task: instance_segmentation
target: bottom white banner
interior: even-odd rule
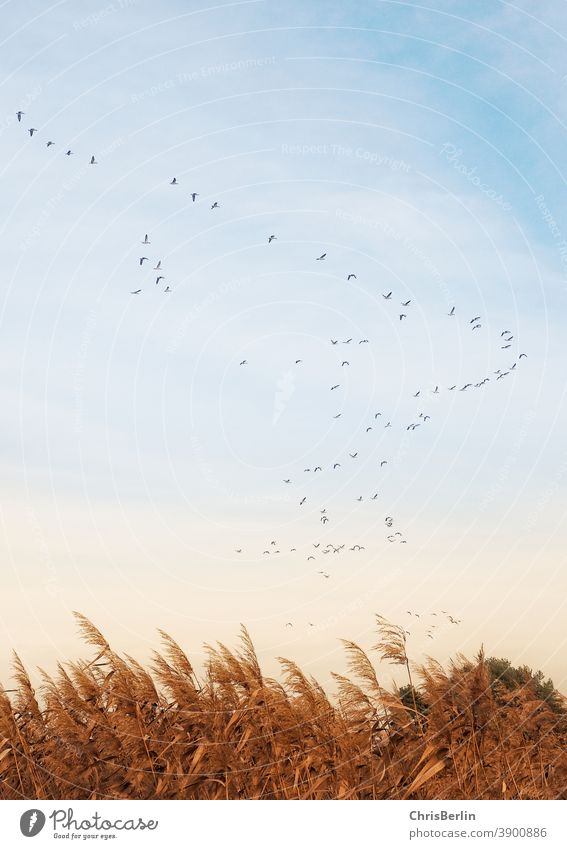
[[[318,846],[323,849],[358,845],[397,848],[424,846],[514,846],[556,849],[567,847],[566,807],[563,801],[485,801],[481,802],[341,801],[312,802],[290,801],[107,801],[0,801],[0,845],[10,848],[28,844],[31,837],[37,846],[66,840],[65,845],[99,841],[122,847],[187,846],[198,840],[208,846],[250,849],[272,847]]]

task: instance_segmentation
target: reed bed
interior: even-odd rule
[[[162,646],[147,669],[131,657],[118,655],[91,622],[77,614],[82,635],[93,650],[92,659],[58,666],[55,677],[43,672],[37,694],[21,661],[14,657],[15,688],[0,691],[0,799],[542,799],[567,798],[567,719],[565,699],[554,691],[552,701],[538,698],[530,682],[511,688],[492,674],[482,650],[472,662],[459,655],[445,668],[433,659],[414,666],[407,656],[404,629],[377,617],[378,640],[371,656],[400,666],[410,676],[407,688],[383,687],[370,656],[353,642],[343,641],[348,660],[348,675],[334,675],[337,691],[332,698],[291,660],[280,658],[281,680],[264,677],[247,630],[242,628],[238,649],[208,646],[205,671],[198,677],[188,657],[172,638],[160,631]]]

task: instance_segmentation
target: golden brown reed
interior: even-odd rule
[[[410,680],[406,691],[382,687],[370,658],[356,643],[344,641],[351,677],[336,674],[338,697],[332,701],[317,682],[291,661],[281,658],[282,683],[263,676],[248,632],[242,627],[239,651],[207,646],[208,659],[201,681],[179,645],[162,631],[163,648],[148,671],[129,656],[119,657],[88,619],[77,615],[83,637],[96,650],[92,661],[60,665],[55,679],[44,673],[39,700],[17,655],[14,661],[16,689],[0,692],[0,799],[73,799],[84,798],[179,799],[534,799],[567,798],[567,725],[564,699],[555,692],[553,706],[537,698],[530,684],[510,689],[495,680],[481,651],[473,663],[460,656],[446,669],[432,659],[413,670],[419,684],[414,688],[403,629],[377,617],[379,639],[375,648],[382,660],[405,667]]]

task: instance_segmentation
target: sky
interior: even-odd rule
[[[233,644],[245,622],[269,671],[278,655],[296,659],[332,691],[330,670],[345,671],[340,637],[374,645],[376,613],[407,627],[409,657],[473,655],[479,650],[542,669],[567,688],[565,520],[567,462],[564,336],[567,274],[565,5],[549,2],[302,2],[156,3],[133,0],[51,4],[10,0],[2,5],[0,130],[2,193],[0,212],[3,278],[0,300],[0,534],[2,581],[0,680],[8,680],[11,649],[32,669],[82,654],[72,610],[92,618],[116,648],[146,660],[157,645],[157,627],[171,633],[199,666],[205,641]]]

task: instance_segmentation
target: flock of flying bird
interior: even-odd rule
[[[460,386],[456,383],[446,387],[444,391],[465,391],[483,387],[494,378],[497,382],[514,372],[520,360],[526,357],[526,353],[520,353],[515,361],[505,369],[500,368],[476,381],[467,382]],[[354,552],[365,551],[365,547],[358,544],[351,546],[329,543],[325,545],[318,542],[312,544],[315,551],[307,555],[307,562],[313,561],[320,555],[338,555],[347,551]],[[155,287],[165,280],[163,260],[141,255],[138,260],[138,267],[143,270],[148,262],[155,275]],[[342,462],[333,457],[326,467],[324,463],[303,469],[304,474],[323,473],[325,468],[335,472],[342,468]],[[414,432],[430,420],[432,416],[420,411],[413,421],[404,423],[406,432]],[[331,338],[331,346],[368,345],[371,341],[366,338],[357,340],[350,338],[345,339]],[[515,337],[510,330],[502,330],[500,336],[500,350],[509,350]],[[412,299],[399,301],[402,311],[398,310],[398,321],[408,320]],[[391,544],[407,544],[401,531],[393,531],[386,536],[386,541]],[[472,332],[482,329],[482,316],[476,315],[467,321]],[[378,419],[384,419],[382,412],[376,411],[372,423],[365,426],[365,434],[369,433],[379,426]],[[263,556],[282,554],[274,539],[263,552]],[[330,521],[326,508],[321,508],[319,520],[324,526]],[[382,292],[382,299],[393,304],[394,291]],[[315,257],[315,262],[325,262],[329,258],[326,251]],[[358,279],[357,274],[352,271],[345,275],[347,283]],[[145,234],[140,244],[145,247],[152,244],[149,234]],[[390,515],[384,519],[387,530],[391,530],[394,520]],[[360,455],[358,451],[348,452],[349,461],[356,461]],[[451,623],[456,625],[460,623],[445,611],[440,611]],[[277,234],[269,234],[266,239],[268,246],[278,239]],[[430,395],[438,395],[443,390],[437,385],[428,391]],[[350,360],[341,358],[340,369],[350,368]],[[427,395],[427,391],[418,390],[411,396],[416,399]],[[332,577],[327,570],[317,570],[317,574],[326,579]],[[193,203],[200,197],[200,193],[192,190],[189,194]],[[28,127],[29,138],[33,137],[39,132],[36,127]],[[87,163],[92,166],[99,165],[95,155],[91,155]],[[457,308],[453,305],[447,314],[448,318],[455,318]],[[340,382],[331,384],[329,391],[334,392],[342,387]],[[366,500],[375,501],[379,499],[379,492],[373,492]],[[211,211],[220,209],[219,201],[213,201],[210,206]],[[25,114],[22,110],[17,110],[16,115],[19,124]],[[142,294],[142,286],[130,290],[132,295]],[[169,186],[180,186],[176,176],[169,181]],[[305,505],[309,497],[303,494],[298,505]],[[382,459],[379,464],[380,470],[388,464],[388,459]],[[67,157],[74,155],[74,151],[69,148],[63,151]],[[169,295],[172,291],[169,285],[164,285],[163,292]],[[46,140],[46,148],[56,146],[53,140]],[[437,626],[430,626],[426,636],[433,638],[432,631]],[[248,360],[244,359],[239,362],[240,367],[249,366]],[[387,429],[392,427],[392,421],[388,419],[383,426]],[[337,419],[342,417],[343,413],[340,409],[332,418]],[[292,479],[288,477],[282,481],[287,485],[292,484]],[[360,503],[366,498],[360,494],[355,500]],[[295,365],[301,365],[304,360],[296,358]],[[420,618],[419,614],[406,611],[409,615]],[[297,548],[290,548],[289,553],[297,552]],[[243,549],[239,548],[235,552],[242,555]],[[288,622],[285,627],[293,627],[293,623]]]

